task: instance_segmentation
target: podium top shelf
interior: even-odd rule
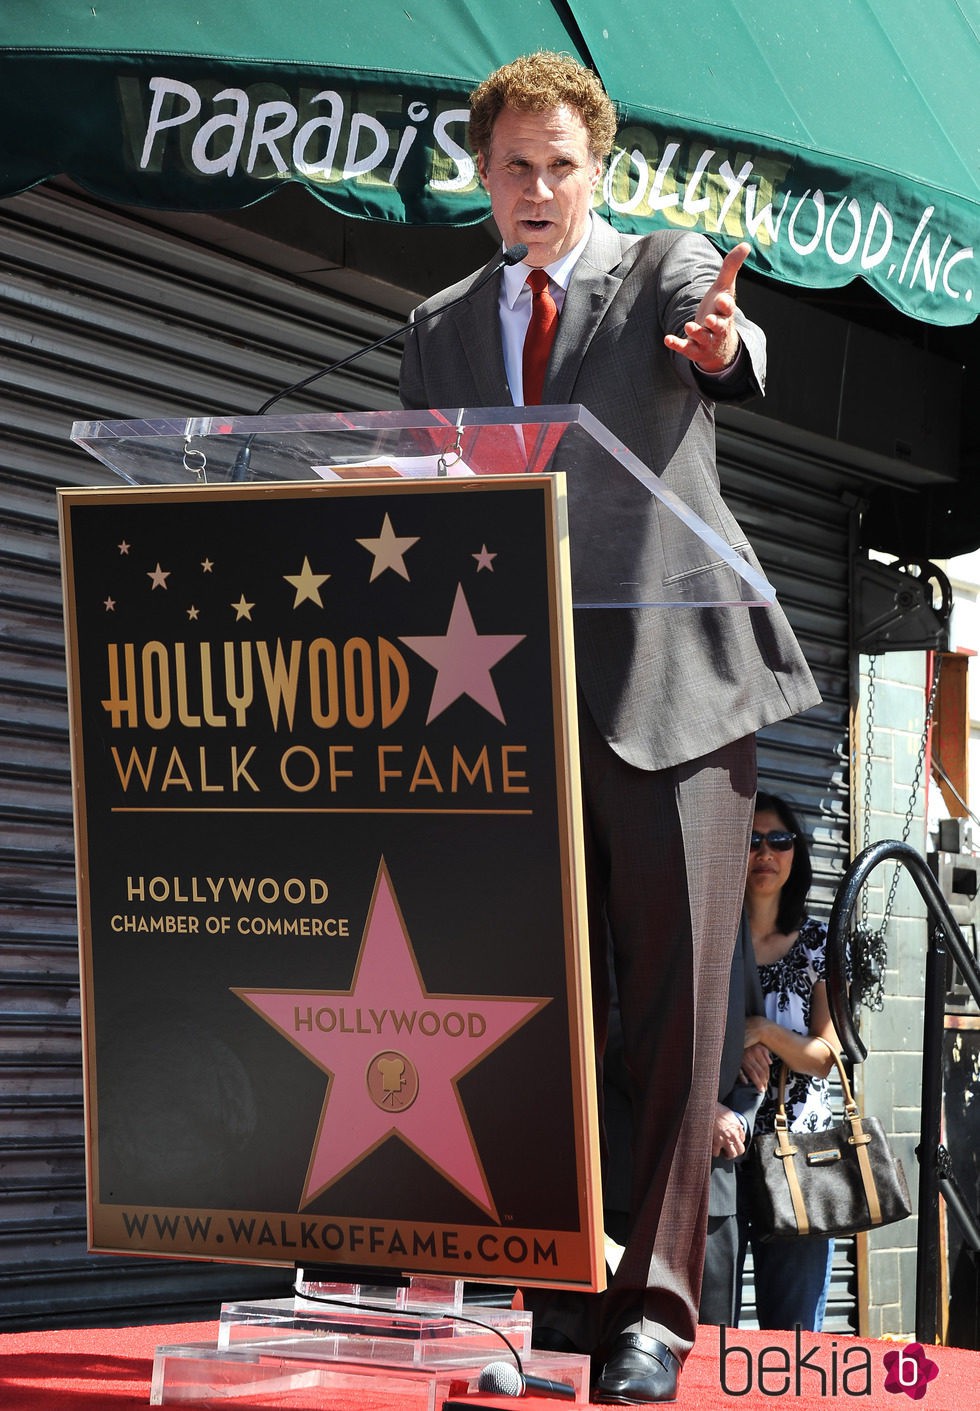
[[[196,416],[74,423],[70,437],[128,486],[227,485],[274,481],[431,480],[484,476],[564,473],[567,485],[574,604],[581,607],[689,605],[769,606],[775,593],[756,564],[746,561],[582,405],[542,407],[469,408],[251,416]],[[671,564],[664,564],[664,543],[671,546]]]

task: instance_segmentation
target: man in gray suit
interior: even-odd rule
[[[608,1011],[607,926],[613,950],[634,1112],[631,1228],[622,1260],[605,1294],[532,1296],[538,1344],[593,1351],[603,1364],[596,1400],[630,1405],[674,1399],[682,1361],[694,1344],[704,1250],[711,1141],[730,963],[742,899],[755,787],[755,730],[816,704],[820,697],[781,609],[680,607],[668,611],[617,609],[576,613],[576,658],[596,1044],[600,1077]],[[503,407],[525,402],[521,349],[531,312],[527,270],[545,270],[559,319],[540,399],[550,404],[582,403],[720,535],[754,563],[743,534],[721,498],[715,462],[713,402],[761,392],[765,365],[765,337],[735,306],[735,278],[749,247],[739,246],[724,259],[700,236],[667,230],[642,238],[618,234],[591,211],[615,131],[615,111],[593,73],[564,56],[537,53],[496,70],[472,95],[470,137],[503,243],[527,245],[526,260],[417,327],[406,341],[400,392],[408,408]],[[640,483],[624,473],[618,487],[590,497],[588,475],[568,477],[572,557],[609,553],[598,528],[613,521],[632,525],[635,551],[653,557],[653,572],[704,578],[703,602],[732,601],[734,574],[707,551],[695,564]],[[421,306],[428,315],[464,294],[485,272],[480,271]]]

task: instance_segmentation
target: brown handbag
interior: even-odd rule
[[[841,1058],[827,1042],[838,1070],[844,1095],[844,1120],[837,1126],[818,1132],[790,1132],[785,1107],[785,1092],[789,1069],[784,1062],[781,1067],[775,1131],[755,1135],[746,1162],[754,1237],[767,1240],[851,1235],[901,1220],[911,1214],[911,1203],[903,1167],[891,1150],[878,1120],[860,1116]]]

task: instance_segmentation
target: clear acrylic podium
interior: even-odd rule
[[[305,1279],[300,1270],[295,1298],[222,1306],[217,1344],[161,1346],[155,1352],[150,1405],[185,1403],[211,1406],[228,1398],[249,1398],[248,1405],[318,1409],[344,1404],[404,1411],[439,1411],[445,1401],[477,1393],[484,1370],[500,1364],[571,1386],[575,1405],[589,1404],[590,1360],[584,1355],[531,1352],[531,1313],[463,1301],[463,1280],[413,1278],[405,1288],[325,1282],[320,1276]]]
[[[332,413],[257,417],[236,416],[74,423],[71,437],[129,486],[394,478],[427,478],[564,472],[568,489],[573,604],[576,608],[694,606],[766,607],[776,596],[757,564],[747,562],[583,406]]]
[[[569,511],[572,605],[581,609],[701,606],[768,607],[776,596],[762,573],[666,488],[654,474],[582,406],[195,418],[75,423],[71,437],[128,486],[219,485],[399,478],[431,481],[483,475],[564,474]],[[294,1298],[223,1305],[216,1345],[174,1345],[156,1349],[150,1404],[209,1404],[236,1398],[258,1406],[330,1407],[341,1397],[401,1411],[438,1411],[444,1401],[478,1391],[481,1372],[491,1363],[517,1364],[535,1375],[569,1383],[578,1405],[589,1403],[589,1358],[531,1351],[531,1315],[523,1310],[463,1301],[463,1280],[416,1274],[397,1286],[362,1271],[360,1283],[340,1267],[298,1272]]]

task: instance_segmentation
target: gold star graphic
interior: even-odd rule
[[[247,602],[242,594],[239,601],[229,605],[236,611],[236,621],[244,619],[251,621],[251,610],[256,604]]]
[[[202,570],[206,573],[212,573],[213,561],[206,557],[201,563]]]
[[[187,610],[187,615],[190,621],[197,621],[199,617],[199,610],[196,606],[192,605]]]
[[[374,581],[385,569],[391,569],[408,581],[409,575],[404,563],[404,553],[418,541],[418,537],[399,537],[395,535],[389,516],[386,512],[379,536],[375,538],[361,538],[356,541],[375,556],[369,581]]]
[[[107,612],[113,612],[115,609],[116,603],[114,599],[108,596],[104,601],[104,607]]]
[[[126,541],[124,540],[119,543],[118,548],[120,555],[128,555],[131,545]]]
[[[331,574],[313,574],[308,557],[304,556],[303,565],[301,573],[294,575],[283,575],[284,579],[296,588],[296,594],[293,606],[295,610],[302,602],[309,600],[322,608],[323,604],[320,594],[320,585],[330,578]]]
[[[170,571],[163,571],[158,561],[154,570],[146,575],[152,580],[152,590],[159,588],[166,590],[167,586],[166,579],[171,575]]]

